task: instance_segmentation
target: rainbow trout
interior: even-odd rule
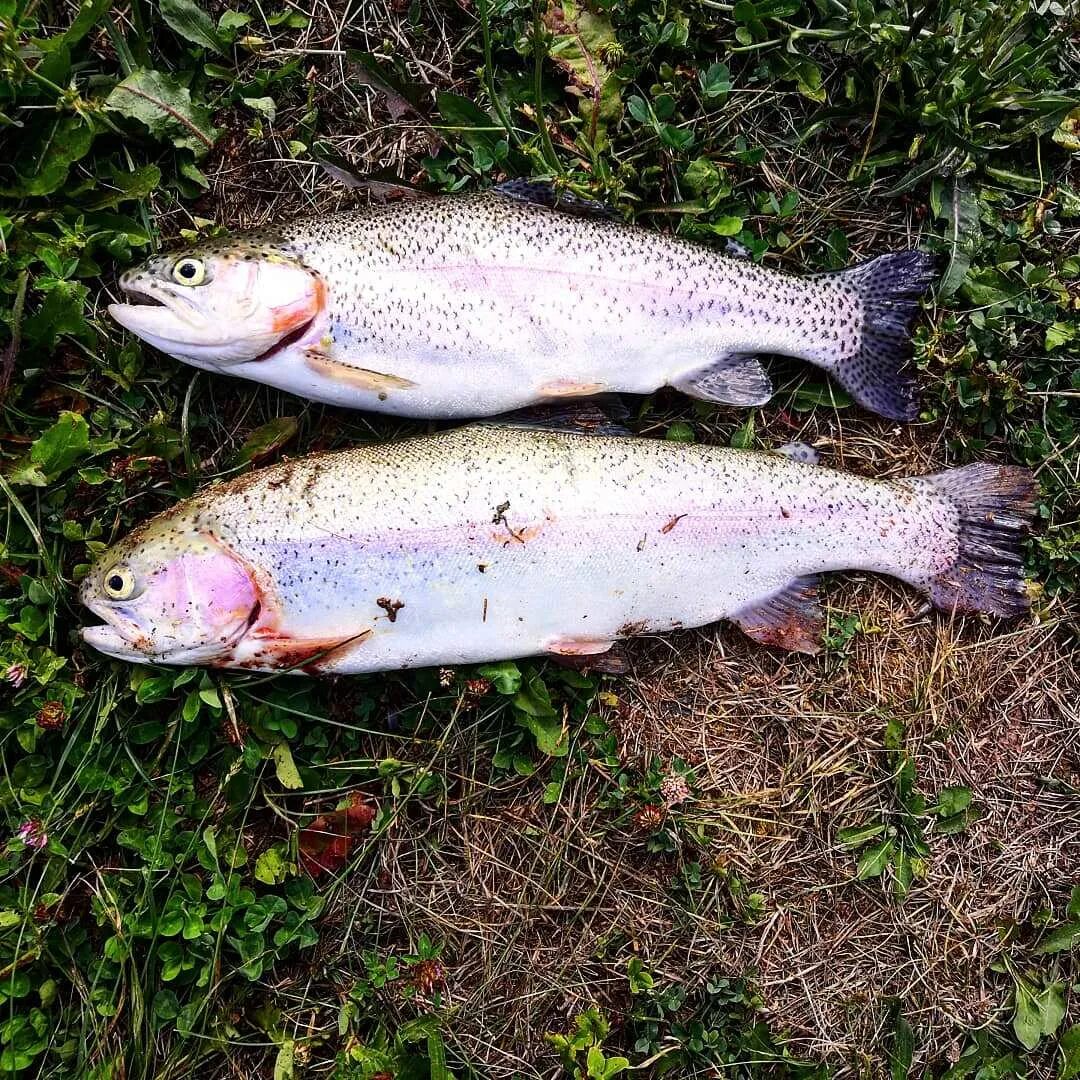
[[[209,488],[144,524],[103,556],[82,583],[80,598],[105,623],[83,629],[84,640],[104,652],[129,661],[323,673],[364,672],[550,654],[602,667],[604,654],[620,639],[730,619],[760,643],[809,652],[818,649],[823,616],[814,599],[814,579],[823,571],[857,569],[895,576],[915,587],[943,611],[1015,616],[1029,606],[1020,549],[1033,508],[1033,476],[1019,467],[975,465],[915,479],[876,482],[770,453],[504,425],[475,425],[448,432],[288,461]]]
[[[535,185],[512,184],[480,194],[424,198],[304,220],[159,256],[119,278],[130,303],[110,305],[112,317],[155,347],[202,369],[233,374],[332,404],[416,417],[463,418],[492,415],[539,403],[609,392],[649,393],[666,385],[707,401],[749,406],[767,402],[774,388],[756,354],[781,354],[807,360],[828,372],[863,406],[887,417],[909,420],[916,416],[909,330],[919,296],[934,277],[934,256],[916,251],[882,256],[848,270],[800,278],[713,251],[702,245],[608,219],[564,212],[533,201]]]

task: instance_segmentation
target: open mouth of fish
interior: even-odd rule
[[[164,351],[168,351],[168,345],[192,345],[204,348],[228,344],[229,338],[221,341],[210,340],[210,326],[205,318],[186,297],[169,292],[153,291],[131,283],[121,286],[127,302],[108,305],[109,313],[120,325],[146,339]],[[249,358],[246,362],[256,362],[269,359],[286,350],[309,334],[318,313],[290,331],[261,353]]]
[[[166,307],[162,301],[148,293],[128,291],[129,303],[131,306]]]
[[[118,307],[130,306],[141,307],[164,308],[168,310],[185,307],[194,312],[193,307],[180,296],[172,293],[166,293],[169,302],[162,298],[156,291],[149,288],[144,288],[133,282],[120,286],[127,300],[127,304],[112,305]]]
[[[111,316],[124,327],[156,344],[163,342],[179,344],[207,344],[208,328],[205,320],[191,304],[175,294],[149,289],[132,283],[121,286],[126,302],[110,304],[108,309]]]

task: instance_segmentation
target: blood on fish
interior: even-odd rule
[[[376,600],[376,604],[385,611],[387,617],[391,623],[396,622],[398,611],[405,607],[404,602],[399,600],[392,600],[386,597],[380,597]]]
[[[505,532],[494,531],[490,534],[492,540],[505,546],[513,543],[524,544],[540,535],[547,522],[515,529],[505,522]]]

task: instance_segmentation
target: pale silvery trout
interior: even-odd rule
[[[813,597],[816,574],[853,568],[893,575],[913,585],[942,610],[1014,616],[1029,604],[1019,551],[1032,508],[1032,474],[1019,468],[975,465],[917,479],[874,481],[764,453],[597,434],[477,425],[439,434],[289,461],[209,488],[149,521],[103,555],[81,586],[81,600],[107,624],[84,628],[84,640],[108,654],[132,661],[342,674],[548,654],[570,658],[602,654],[623,638],[730,619],[760,642],[805,652],[817,649],[823,619]]]
[[[705,400],[747,406],[765,403],[773,387],[756,354],[782,354],[808,360],[830,373],[862,405],[887,417],[911,420],[916,414],[909,331],[919,297],[933,277],[934,257],[917,251],[882,256],[850,270],[799,278],[647,229],[561,211],[497,191],[471,195],[426,198],[294,222],[154,258],[119,279],[131,303],[110,306],[112,317],[155,347],[200,368],[237,375],[320,401],[413,417],[458,418],[493,415],[540,402],[611,392],[647,393],[668,385]]]

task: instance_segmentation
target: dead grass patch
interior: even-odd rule
[[[922,1060],[955,1054],[972,1029],[1009,1022],[1012,983],[992,966],[1006,953],[1022,968],[1031,934],[1017,929],[1046,908],[1062,909],[1080,864],[1080,806],[1075,636],[1062,618],[1004,631],[913,616],[912,596],[879,582],[841,584],[829,597],[834,607],[865,612],[870,631],[856,636],[847,655],[815,660],[771,654],[726,628],[682,634],[638,646],[631,678],[610,682],[619,702],[605,710],[628,770],[681,758],[694,768],[695,798],[681,809],[684,842],[677,854],[650,854],[628,811],[600,806],[611,779],[595,761],[570,782],[558,804],[543,804],[544,775],[522,778],[491,770],[481,726],[467,722],[446,741],[436,767],[451,783],[446,805],[415,806],[398,818],[370,879],[349,881],[336,900],[342,980],[361,947],[405,948],[422,934],[447,943],[451,1042],[489,1076],[549,1075],[554,1058],[541,1037],[595,1002],[619,1025],[631,1007],[626,961],[639,955],[661,984],[701,985],[711,976],[751,973],[772,1027],[786,1034],[795,1053],[849,1068],[881,1068],[889,1000],[898,999],[923,1041]],[[884,879],[857,883],[854,856],[836,843],[838,830],[894,812],[882,733],[888,716],[902,719],[920,790],[931,796],[947,785],[968,785],[983,816],[960,835],[932,836],[926,877],[898,904]],[[765,898],[761,914],[749,914],[723,884],[732,873]],[[678,888],[680,868],[687,861],[701,862],[706,883],[692,901]],[[684,839],[696,828],[707,839],[700,849]]]

